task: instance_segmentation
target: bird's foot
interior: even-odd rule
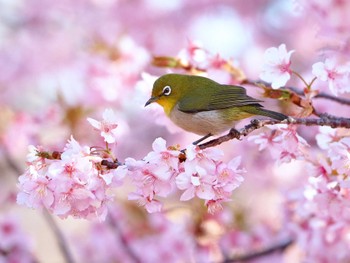
[[[212,136],[212,134],[210,133],[206,135],[197,140],[192,143],[193,145],[197,145],[206,139]]]
[[[231,128],[229,132],[229,136],[230,135],[237,139],[240,139],[241,135],[241,133],[237,130],[235,128]]]

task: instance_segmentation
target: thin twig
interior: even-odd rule
[[[316,95],[312,98],[319,99],[326,99],[339,103],[339,104],[348,105],[350,106],[350,99],[341,97],[337,97],[325,92],[321,92]],[[242,83],[245,84],[256,85],[260,83],[266,86],[266,87],[270,87],[271,85],[272,84],[259,80],[260,81],[246,80]],[[288,86],[284,87],[281,89],[288,90],[289,90],[297,94],[298,95],[303,96],[305,95],[304,91],[294,87],[286,87]]]
[[[49,226],[53,232],[55,236],[62,254],[65,260],[65,262],[70,263],[74,263],[73,257],[67,245],[67,243],[63,234],[52,217],[47,211],[48,210],[44,210],[43,214]],[[4,151],[4,156],[7,163],[17,176],[19,176],[22,172],[20,168],[18,166],[13,160],[10,156],[7,151]]]
[[[284,251],[288,246],[290,246],[293,242],[294,241],[289,239],[277,244],[273,245],[262,250],[257,251],[242,255],[236,256],[230,259],[226,259],[220,263],[230,263],[246,261],[252,260],[257,258],[271,254],[280,251],[280,252]]]
[[[126,252],[133,261],[135,263],[141,263],[141,261],[132,249],[131,249],[129,244],[128,243],[117,223],[109,213],[107,216],[107,221],[109,224],[117,234],[119,239],[120,240],[123,247]]]
[[[75,262],[71,253],[67,245],[67,243],[65,240],[65,238],[62,232],[59,228],[57,224],[50,213],[45,209],[43,212],[43,214],[47,222],[54,234],[58,243],[58,245],[65,259],[65,262],[69,263],[73,263]]]
[[[321,98],[331,100],[338,103],[345,105],[350,105],[350,99],[345,98],[341,97],[336,97],[326,93],[322,92],[318,94],[313,98]]]
[[[202,144],[198,145],[202,150],[209,147],[213,147],[221,144],[224,142],[234,139],[242,139],[240,138],[246,136],[251,132],[267,125],[282,124],[295,124],[307,126],[329,126],[333,128],[350,128],[350,118],[342,118],[329,115],[325,114],[320,114],[321,118],[295,118],[289,117],[282,121],[270,119],[268,120],[257,120],[255,119],[251,121],[251,123],[247,125],[243,128],[239,130],[231,129],[228,134],[222,136],[214,139]]]

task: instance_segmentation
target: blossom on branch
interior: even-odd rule
[[[94,119],[90,118],[87,118],[88,122],[97,130],[101,131],[101,135],[107,143],[115,143],[117,138],[116,129],[118,125],[116,123],[117,121],[115,113],[110,109],[106,109],[103,114],[103,119],[102,121],[98,121]]]
[[[197,146],[191,145],[186,150],[187,159],[183,164],[180,174],[176,178],[176,185],[181,190],[185,190],[179,200],[185,201],[197,197],[205,200],[205,203],[208,207],[209,212],[213,213],[222,208],[220,202],[229,201],[231,198],[232,191],[238,187],[243,181],[242,174],[246,171],[238,168],[241,161],[240,157],[236,157],[227,164],[219,160],[223,154],[219,149],[209,148],[202,150]]]
[[[338,95],[340,93],[350,92],[350,88],[348,82],[350,75],[350,65],[344,66],[340,66],[336,65],[335,59],[326,59],[325,62],[319,62],[315,63],[312,67],[312,74],[318,78],[322,81],[328,81],[328,86],[330,90],[334,95]]]
[[[287,51],[285,44],[281,44],[278,48],[274,47],[269,48],[265,51],[264,56],[264,65],[261,73],[260,78],[265,81],[271,83],[271,87],[274,89],[277,89],[285,85],[290,78],[292,71],[290,68],[291,62],[290,57],[295,50]]]
[[[19,177],[19,192],[17,196],[17,203],[33,208],[45,208],[52,213],[64,218],[71,216],[79,218],[87,218],[98,217],[104,219],[107,213],[107,205],[111,199],[108,182],[102,177],[103,171],[99,170],[99,165],[102,159],[94,155],[90,152],[88,147],[83,147],[76,141],[72,137],[65,147],[60,159],[45,159],[39,156],[39,151],[37,159],[33,159],[33,155],[31,151],[28,159],[29,165],[24,174]]]
[[[305,139],[298,134],[295,126],[289,125],[289,126],[283,124],[273,126],[278,128],[276,129],[271,129],[270,131],[259,133],[261,134],[251,136],[247,139],[250,141],[254,141],[254,143],[259,145],[259,151],[260,151],[266,148],[270,151],[272,157],[280,163],[287,163],[293,160],[303,160],[306,154],[306,150],[309,146]]]

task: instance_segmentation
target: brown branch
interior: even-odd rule
[[[250,124],[247,125],[243,128],[239,130],[231,129],[228,134],[222,136],[209,141],[198,145],[202,150],[209,147],[213,147],[221,144],[224,142],[234,139],[238,139],[238,140],[252,132],[258,129],[267,125],[282,124],[294,124],[308,126],[329,126],[333,128],[350,128],[350,118],[342,118],[329,115],[325,114],[321,114],[319,118],[295,118],[289,117],[282,121],[270,119],[268,120],[255,120],[257,119],[252,120]]]
[[[328,93],[322,92],[321,92],[316,95],[312,98],[321,99],[326,99],[339,103],[339,104],[348,105],[350,106],[350,99],[341,97],[337,97]],[[271,84],[263,81],[261,80],[255,81],[246,79],[246,80],[243,81],[242,84],[248,84],[256,86],[260,86],[258,85],[261,84],[267,87],[271,87]],[[289,87],[285,86],[287,87],[283,87],[279,90],[282,90],[291,91],[300,96],[305,96],[305,95],[304,91],[294,87]]]
[[[336,97],[326,93],[320,92],[322,93],[317,94],[314,98],[319,98],[331,100],[338,103],[345,105],[349,105],[350,107],[350,99],[340,97]]]
[[[293,243],[293,240],[287,240],[280,243],[273,245],[262,250],[257,251],[248,253],[248,254],[236,256],[236,257],[230,259],[226,259],[220,263],[230,263],[246,261],[252,260],[257,258],[271,254],[279,251],[282,252],[289,246]]]

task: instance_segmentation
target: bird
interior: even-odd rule
[[[211,136],[220,134],[232,128],[236,122],[249,117],[259,115],[282,121],[289,117],[281,113],[265,109],[260,103],[264,102],[248,96],[244,87],[233,85],[224,85],[202,76],[190,75],[172,73],[166,74],[158,78],[154,83],[151,96],[145,104],[145,106],[155,102],[162,106],[165,113],[174,124],[187,131],[204,136],[193,144],[196,144]]]

